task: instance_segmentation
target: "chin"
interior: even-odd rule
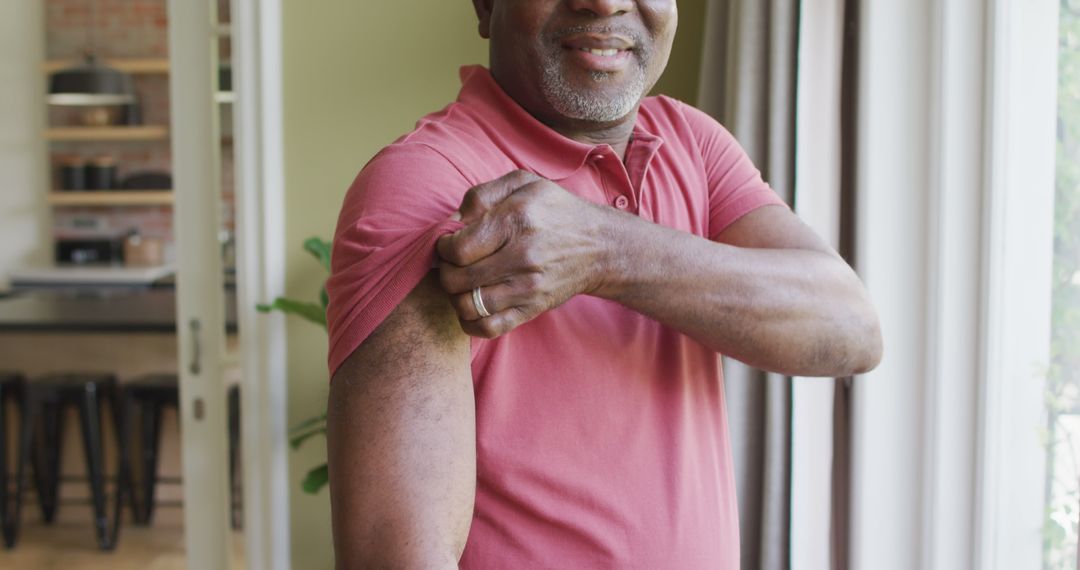
[[[578,81],[573,81],[570,77],[551,68],[546,68],[541,85],[543,95],[551,107],[562,116],[577,120],[598,123],[608,123],[620,121],[631,114],[637,107],[645,93],[646,85],[644,74],[635,74],[620,81],[609,72],[589,72]]]

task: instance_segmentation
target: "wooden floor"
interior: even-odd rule
[[[61,521],[52,526],[45,526],[40,523],[27,521],[21,528],[19,542],[13,550],[0,550],[0,570],[186,570],[182,526],[156,523],[151,527],[124,526],[121,530],[117,548],[111,552],[103,552],[97,549],[95,539],[88,523],[74,523]],[[244,569],[242,532],[233,532],[232,543],[232,569],[237,570]]]

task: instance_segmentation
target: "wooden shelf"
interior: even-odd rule
[[[173,192],[168,190],[125,190],[123,191],[55,191],[49,194],[48,199],[49,204],[55,206],[155,206],[172,205],[174,201]]]
[[[121,59],[102,59],[103,64],[123,72],[134,74],[167,74],[170,70],[170,64],[168,58],[159,58]],[[64,59],[62,60],[47,60],[42,66],[44,73],[52,73],[79,64],[79,59]]]
[[[90,127],[66,127],[45,129],[45,139],[51,141],[144,141],[167,140],[169,136],[168,127],[160,125],[148,125],[146,126]]]

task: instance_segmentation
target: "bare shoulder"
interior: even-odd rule
[[[350,385],[367,377],[378,376],[382,378],[438,372],[440,368],[453,366],[453,360],[468,356],[468,338],[462,330],[447,295],[439,286],[436,274],[432,273],[425,277],[354,352],[345,360],[334,376],[333,384]]]

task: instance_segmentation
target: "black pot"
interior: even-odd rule
[[[117,168],[114,160],[110,157],[100,157],[90,161],[87,165],[85,170],[86,184],[86,189],[91,190],[108,190],[116,188],[117,184]]]
[[[85,162],[80,159],[68,159],[61,163],[58,170],[59,180],[59,189],[65,191],[78,191],[86,189],[86,167]]]

